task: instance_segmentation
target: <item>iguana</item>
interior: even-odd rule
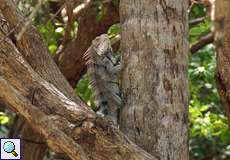
[[[114,59],[112,48],[110,42],[110,40],[107,34],[102,34],[102,35],[95,38],[92,43],[88,50],[86,52],[84,56],[86,58],[87,62],[86,61],[87,67],[87,71],[94,94],[96,105],[98,109],[97,113],[102,116],[103,116],[110,118],[116,125],[117,123],[118,115],[118,111],[122,101],[121,100],[121,94],[118,81],[118,75],[121,69],[120,61],[115,58]]]

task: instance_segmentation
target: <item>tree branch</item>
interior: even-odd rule
[[[22,36],[25,32],[27,28],[32,22],[32,21],[36,15],[41,6],[43,2],[43,0],[38,0],[38,2],[36,6],[34,8],[28,19],[24,25],[21,30],[16,37],[17,41],[21,39]]]
[[[33,26],[29,25],[20,40],[16,41],[16,46],[22,54],[23,56],[33,69],[46,80],[50,82],[56,86],[59,90],[67,96],[70,97],[75,97],[76,99],[75,93],[71,86],[69,84],[56,65],[49,53],[47,47],[44,42],[41,36],[40,35]],[[0,0],[0,9],[5,18],[9,24],[10,28],[11,29],[15,28],[14,33],[16,35],[21,31],[26,20],[22,15],[22,14],[17,11],[16,7],[12,1],[10,0]]]
[[[88,5],[85,10],[84,8],[84,13],[81,12],[82,17],[79,19],[79,23],[78,34],[76,38],[65,46],[64,51],[59,54],[54,57],[57,64],[60,69],[70,83],[73,87],[75,86],[77,82],[85,72],[86,70],[85,60],[83,57],[83,55],[90,45],[92,40],[97,36],[98,36],[103,33],[106,33],[109,27],[115,23],[119,23],[119,15],[118,6],[113,6],[115,5],[111,2],[110,2],[103,4],[107,11],[106,13],[102,18],[102,19],[98,21],[96,17],[97,17],[98,11],[96,6],[94,5]]]
[[[34,71],[10,41],[7,40],[0,44],[0,92],[0,98],[20,114],[39,132],[44,136],[50,148],[57,152],[63,152],[73,159],[87,159],[85,158],[96,160],[121,160],[125,159],[146,160],[155,160],[155,158],[138,147],[125,137],[117,128],[112,125],[110,121],[97,117],[95,113],[83,103],[79,99],[75,102],[68,98],[53,85],[46,81]]]
[[[10,84],[2,77],[0,75],[0,90],[5,92],[0,93],[0,98],[6,102],[15,109],[16,109],[18,113],[22,114],[32,126],[35,126],[35,130],[36,129],[43,134],[52,149],[56,150],[56,148],[61,148],[63,152],[64,152],[68,155],[74,160],[87,160],[86,156],[84,152],[80,146],[76,144],[73,140],[60,130],[59,130],[57,126],[54,125],[54,120],[58,121],[60,117],[56,116],[50,117],[46,115],[38,108],[34,106],[23,96]]]
[[[29,25],[25,32],[19,41],[15,41],[17,47],[20,51],[25,59],[29,64],[42,78],[51,83],[60,91],[66,96],[72,100],[79,99],[75,95],[74,91],[60,71],[50,55],[48,51],[47,47],[39,34],[33,26]],[[5,18],[9,24],[10,28],[13,34],[19,34],[23,26],[26,21],[24,17],[23,17],[21,13],[17,12],[16,7],[12,1],[13,0],[0,0],[0,9]],[[34,132],[28,124],[23,121],[25,120],[19,117],[15,123],[21,124],[19,125],[15,125],[17,128],[12,129],[10,135],[14,137],[19,137],[25,139],[31,139],[42,142],[44,141],[41,135],[36,132]],[[27,160],[33,159],[34,160],[39,160],[43,158],[47,147],[46,145],[37,145],[32,144],[27,144],[23,146],[24,158]],[[23,77],[20,78],[23,79]]]
[[[192,26],[192,27],[204,22],[205,18],[206,17],[200,17],[189,21],[189,25]]]
[[[214,39],[214,37],[213,33],[209,33],[209,34],[200,38],[199,41],[191,46],[190,51],[192,54],[196,53],[196,52],[205,46],[211,43],[213,43]]]

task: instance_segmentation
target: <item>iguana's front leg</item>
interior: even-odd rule
[[[121,67],[112,54],[112,49],[110,43],[109,36],[104,34],[98,37],[93,41],[91,46],[87,51],[85,55],[87,59],[88,70],[87,71],[89,78],[91,82],[95,98],[96,104],[97,105],[99,109],[97,112],[100,115],[107,117],[112,120],[116,125],[117,123],[118,115],[118,111],[121,104],[120,90],[119,86],[118,77]]]

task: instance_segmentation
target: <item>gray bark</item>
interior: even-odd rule
[[[121,49],[123,53],[122,93],[123,91],[125,103],[121,110],[120,127],[123,132],[137,144],[153,155],[157,155],[158,159],[165,160],[188,160],[188,86],[186,73],[187,69],[189,48],[187,39],[188,33],[188,24],[187,14],[188,0],[159,0],[155,1],[149,0],[122,0],[120,3],[120,13],[122,30]]]

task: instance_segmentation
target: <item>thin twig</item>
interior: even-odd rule
[[[73,13],[73,3],[71,1],[67,1],[66,4],[66,8],[68,20],[67,22],[65,31],[62,44],[64,45],[66,42],[67,41],[69,40],[71,35],[72,25],[74,20]]]
[[[73,21],[79,17],[83,11],[89,7],[91,2],[91,0],[84,0],[84,2],[80,4],[75,8],[74,7],[74,10],[72,6],[70,6],[71,4],[72,3],[67,1],[65,4],[66,7],[65,7],[68,18],[68,19],[65,31],[64,37],[62,42],[58,48],[58,49],[55,54],[57,58],[58,58],[63,51],[64,49],[64,47],[66,43],[69,39],[72,27]]]
[[[85,0],[84,2],[80,4],[75,8],[74,9],[73,11],[74,17],[75,20],[77,17],[80,17],[81,13],[90,6],[90,5],[92,1],[90,0]]]
[[[62,10],[65,6],[66,5],[62,5],[56,12],[56,13],[51,16],[49,20],[50,21],[52,21],[56,18],[54,17],[58,17],[57,16]]]
[[[38,3],[37,4],[34,8],[34,9],[30,15],[28,19],[25,23],[25,24],[22,28],[18,35],[17,34],[16,39],[17,41],[21,39],[22,36],[26,31],[29,26],[32,22],[32,21],[36,15],[41,6],[43,2],[43,0],[38,0]]]

